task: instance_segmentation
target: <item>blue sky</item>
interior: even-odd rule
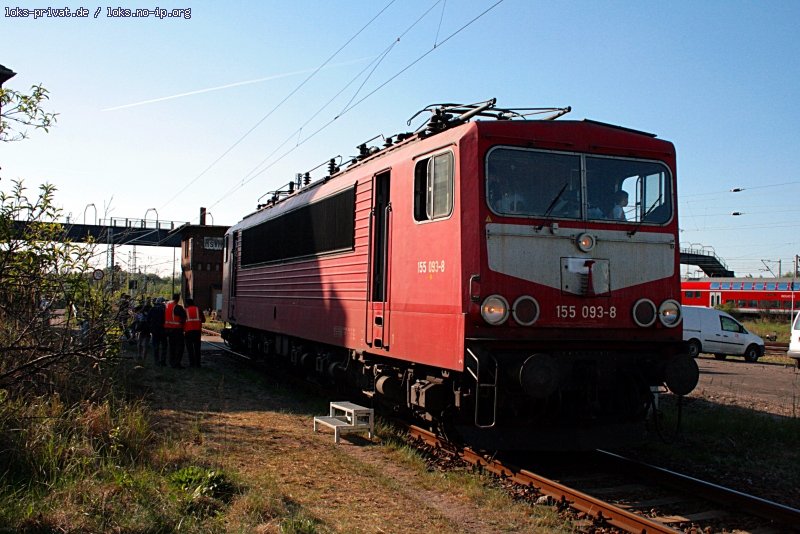
[[[59,187],[58,200],[75,221],[94,220],[93,203],[101,217],[155,218],[197,222],[200,206],[207,207],[215,224],[233,224],[255,208],[258,197],[336,155],[353,156],[357,145],[377,135],[407,131],[406,120],[425,105],[440,102],[474,102],[496,97],[501,107],[572,106],[571,119],[588,118],[651,132],[676,144],[682,246],[711,247],[738,275],[771,276],[764,268],[788,270],[800,248],[794,198],[800,196],[800,178],[797,174],[800,74],[798,66],[800,1],[546,2],[523,0],[428,0],[208,2],[157,3],[163,9],[191,8],[191,18],[109,18],[108,8],[156,8],[155,3],[63,3],[57,7],[87,7],[90,17],[78,19],[8,17],[9,8],[48,8],[48,3],[2,1],[0,13],[1,63],[19,74],[4,86],[22,90],[41,82],[52,92],[48,108],[61,114],[52,133],[32,132],[30,140],[0,146],[0,188],[7,190],[10,180],[22,178],[31,189],[45,180]],[[164,251],[139,248],[139,265],[163,265]]]

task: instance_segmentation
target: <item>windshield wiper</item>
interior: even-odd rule
[[[647,217],[657,208],[662,206],[662,195],[661,194],[651,206],[642,216],[637,225],[630,231],[628,233],[629,236],[634,236],[639,230],[641,226],[646,220]]]
[[[553,199],[548,206],[542,217],[545,218],[549,217],[552,211],[555,207],[558,202],[569,184],[569,182],[565,182],[563,186],[556,196]],[[544,227],[544,223],[537,228],[540,230]]]

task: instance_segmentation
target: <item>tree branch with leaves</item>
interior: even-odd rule
[[[50,127],[56,122],[58,114],[45,111],[43,107],[45,101],[49,100],[49,91],[40,84],[31,86],[30,94],[0,87],[0,142],[9,142],[22,140],[27,138],[29,129],[41,129],[48,133]]]
[[[115,333],[113,294],[114,288],[94,281],[91,276],[96,245],[70,242],[59,219],[62,211],[55,203],[55,186],[42,183],[35,194],[29,194],[22,181],[12,181],[7,190],[0,189],[0,389],[19,392],[30,390],[40,391],[55,383],[69,383],[78,379],[80,373],[90,376],[98,370],[100,364],[118,352],[119,345]],[[39,84],[28,94],[0,87],[0,143],[25,139],[29,129],[43,129],[46,133],[56,120],[57,114],[45,111],[42,106],[49,98],[49,92]]]
[[[91,370],[116,352],[118,334],[114,334],[114,311],[111,289],[93,280],[91,261],[95,255],[95,244],[72,243],[66,236],[64,227],[56,221],[62,212],[54,205],[55,188],[49,184],[40,185],[37,195],[30,198],[22,182],[14,181],[10,192],[0,191],[0,288],[0,354],[0,388],[23,389],[36,388],[51,381],[46,375],[65,368]]]

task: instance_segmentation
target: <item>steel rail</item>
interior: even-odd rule
[[[464,460],[502,478],[524,486],[533,487],[542,493],[551,497],[557,502],[568,504],[571,508],[584,513],[598,523],[618,528],[633,533],[658,533],[673,534],[681,532],[666,525],[618,507],[526,470],[503,464],[493,459],[489,460],[469,449],[460,449],[454,453]],[[443,448],[444,443],[428,430],[409,425],[408,430],[410,435],[431,446]]]
[[[729,507],[745,511],[754,515],[773,521],[777,521],[786,525],[795,526],[800,524],[800,510],[795,508],[721,486],[672,471],[626,458],[611,452],[600,450],[595,451],[604,458],[631,472],[648,476],[672,487]]]

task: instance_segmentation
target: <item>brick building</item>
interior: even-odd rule
[[[222,306],[222,279],[223,241],[227,226],[210,226],[205,224],[205,211],[201,210],[200,225],[186,225],[180,228],[181,238],[181,292],[184,299],[193,298],[197,306],[204,310],[220,310]]]

